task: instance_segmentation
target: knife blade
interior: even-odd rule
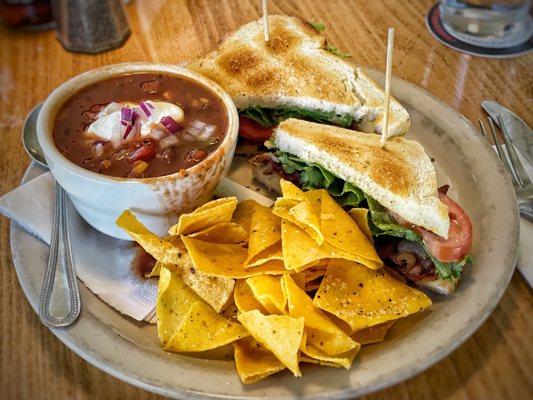
[[[533,164],[533,132],[525,122],[511,111],[497,103],[497,102],[485,100],[480,104],[485,111],[494,121],[499,126],[497,115],[501,115],[502,120],[506,127],[512,142],[527,160],[529,163]]]

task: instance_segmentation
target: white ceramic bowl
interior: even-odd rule
[[[230,97],[219,85],[199,74],[184,68],[172,65],[147,63],[125,63],[108,66],[83,73],[62,84],[49,95],[40,112],[37,123],[37,135],[51,173],[57,181],[66,191],[72,203],[83,219],[96,229],[108,235],[121,239],[131,240],[127,234],[115,225],[116,218],[126,209],[132,210],[148,228],[160,235],[164,235],[169,226],[175,222],[180,213],[189,211],[208,200],[231,164],[238,134],[238,116],[237,111]],[[138,72],[156,72],[186,77],[210,88],[220,97],[227,111],[228,125],[225,137],[219,147],[203,161],[187,170],[186,176],[180,176],[176,173],[160,177],[137,179],[118,178],[96,173],[77,166],[62,155],[55,146],[52,133],[55,116],[67,99],[87,85],[118,75]]]

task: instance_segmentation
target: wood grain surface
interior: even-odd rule
[[[128,61],[150,61],[177,63],[195,58],[213,47],[222,36],[242,24],[260,16],[261,0],[189,0],[135,0],[127,8],[133,33],[124,46],[117,50],[94,56],[69,53],[62,48],[53,31],[38,33],[14,32],[0,26],[0,195],[16,188],[29,162],[20,142],[21,130],[26,113],[60,83],[86,70],[107,64]],[[483,117],[479,102],[484,99],[494,99],[513,110],[533,127],[533,55],[507,60],[489,60],[458,53],[437,42],[426,30],[424,16],[435,0],[365,0],[355,1],[327,0],[270,0],[270,12],[301,16],[307,20],[324,22],[327,26],[326,35],[338,48],[350,52],[355,63],[384,70],[387,26],[396,27],[394,74],[427,90],[474,122]],[[498,307],[476,334],[449,357],[413,379],[366,397],[374,399],[533,399],[533,298],[530,287],[516,272]],[[91,366],[65,347],[41,324],[22,293],[13,268],[9,243],[9,221],[3,216],[0,221],[0,399],[155,399],[160,397],[121,382]]]

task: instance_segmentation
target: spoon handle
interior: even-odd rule
[[[68,225],[66,195],[61,186],[56,181],[55,186],[55,204],[50,246],[50,253],[40,298],[39,313],[40,319],[46,326],[55,328],[68,326],[75,322],[80,313],[81,305],[79,291],[74,268]]]

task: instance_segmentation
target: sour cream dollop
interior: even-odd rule
[[[166,117],[170,117],[179,124],[184,121],[184,113],[183,109],[174,103],[166,102],[147,101],[143,104],[148,105],[148,113],[144,112],[140,104],[128,103],[110,103],[97,115],[97,119],[89,125],[85,134],[96,137],[102,140],[109,141],[116,147],[120,146],[122,142],[131,140],[138,135],[143,139],[152,136],[153,131],[158,131],[165,130],[165,126],[161,124],[161,120]],[[121,108],[129,108],[134,110],[137,114],[137,118],[130,132],[126,135],[126,127],[122,120]]]

